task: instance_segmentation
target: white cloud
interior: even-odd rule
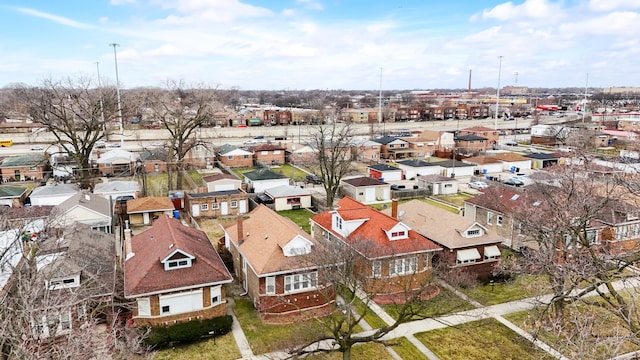
[[[92,28],[92,26],[88,24],[82,23],[68,18],[47,13],[36,10],[29,8],[17,7],[19,8],[13,8],[17,11],[24,14],[49,20],[64,25],[76,28],[81,28],[83,29]]]
[[[635,9],[640,9],[640,1],[636,0],[590,0],[588,6],[590,10],[597,11],[610,11],[614,10]]]
[[[487,20],[512,21],[518,21],[524,19],[544,19],[548,20],[558,18],[562,13],[562,7],[557,3],[554,4],[547,0],[527,0],[520,5],[516,5],[512,2],[508,2],[500,4],[490,9],[486,9],[482,11],[481,15],[474,15],[473,19],[481,18]]]
[[[296,3],[304,5],[309,8],[315,10],[319,10],[319,11],[324,9],[324,5],[319,1],[315,0],[296,0]]]
[[[153,0],[167,11],[174,10],[179,14],[172,14],[163,20],[159,20],[160,23],[175,24],[189,24],[191,25],[204,22],[227,23],[242,19],[268,17],[273,16],[273,12],[266,8],[243,3],[237,0]]]

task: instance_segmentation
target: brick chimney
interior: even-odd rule
[[[244,241],[243,223],[243,219],[242,215],[239,214],[237,217],[237,230],[238,244],[241,245]]]
[[[391,215],[392,217],[397,219],[398,217],[398,200],[396,199],[392,199],[392,211]]]

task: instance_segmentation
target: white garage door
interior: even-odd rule
[[[370,202],[375,201],[375,188],[366,188],[365,191],[365,200],[366,202]]]

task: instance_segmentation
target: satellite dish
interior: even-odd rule
[[[398,213],[398,218],[402,218],[404,216],[405,212],[406,211],[402,210]]]

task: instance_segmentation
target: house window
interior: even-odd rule
[[[261,151],[261,155],[266,155],[264,156],[268,155],[268,151]]]
[[[337,219],[337,227],[340,229],[342,229],[342,220],[339,216]]]
[[[273,153],[274,155],[278,155],[282,152],[279,150],[274,150]]]
[[[488,212],[487,215],[487,224],[492,224],[494,214],[492,212]]]
[[[323,239],[326,241],[330,240],[330,233],[327,231],[323,231]]]
[[[208,204],[204,203],[205,204],[201,204],[201,210],[206,211],[208,210]]]
[[[238,206],[238,201],[231,201],[231,205],[230,203],[231,208],[237,208]]]
[[[374,260],[372,263],[372,273],[373,277],[377,278],[381,277],[381,269],[382,265],[380,260]]]
[[[287,198],[287,204],[294,205],[299,205],[301,204],[301,200],[298,196],[298,198]]]
[[[111,163],[105,163],[105,167],[107,168],[111,168],[112,164],[111,166]]]
[[[210,205],[212,205],[212,209],[214,210],[218,210],[219,208],[219,203],[215,202]]]
[[[496,219],[496,223],[498,226],[502,226],[503,224],[503,216],[501,215],[497,215]]]
[[[170,306],[168,305],[164,305],[166,306],[162,306],[161,311],[164,315],[165,314],[170,312]]]
[[[243,156],[245,160],[248,159],[249,159],[249,155],[245,155]]]
[[[403,275],[413,273],[417,270],[417,257],[409,257],[411,258],[406,258],[391,260],[389,263],[389,276],[399,275]]]
[[[423,267],[425,270],[429,268],[430,264],[430,256],[428,253],[424,255],[424,262]]]
[[[595,230],[591,230],[586,232],[586,239],[589,245],[593,245],[598,244],[598,240],[597,231]]]
[[[191,265],[191,259],[181,259],[177,260],[171,260],[166,262],[165,265],[165,270],[170,270],[188,267],[192,266]]]
[[[232,161],[233,160],[233,156],[229,156],[227,157],[229,161]]]
[[[275,286],[275,277],[271,276],[272,277],[267,277],[265,280],[265,286],[266,294],[269,295],[275,295],[276,291]]]
[[[290,293],[304,291],[317,288],[317,272],[310,272],[308,273],[291,275],[285,276],[284,281],[284,287],[285,293]]]
[[[54,290],[58,289],[67,288],[77,287],[80,286],[80,279],[78,274],[77,276],[65,278],[55,279],[48,281],[48,286],[50,290]]]
[[[481,234],[480,230],[478,229],[474,229],[472,230],[468,230],[467,232],[467,236],[473,237],[474,236],[480,236]]]

